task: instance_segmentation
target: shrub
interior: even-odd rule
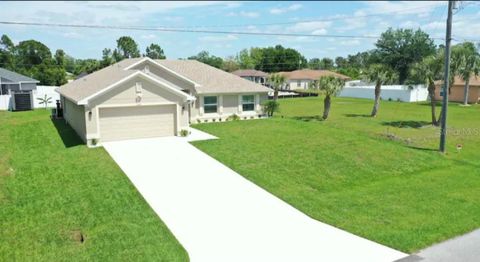
[[[183,128],[180,132],[180,136],[185,137],[187,137],[190,133],[188,130],[184,129]]]
[[[274,115],[272,114],[279,111],[279,103],[273,100],[269,100],[265,102],[264,103],[263,105],[265,113],[270,117]]]
[[[234,114],[230,116],[227,118],[227,121],[236,121],[240,120],[240,117],[238,115]]]

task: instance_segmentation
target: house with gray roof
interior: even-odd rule
[[[0,91],[0,95],[10,94],[15,91],[30,91],[36,89],[36,86],[39,81],[29,77],[8,70],[0,67],[0,84],[1,86]]]
[[[233,71],[232,74],[236,75],[248,80],[264,85],[266,85],[267,81],[268,74],[262,71],[251,69],[241,69],[239,70]]]
[[[155,60],[148,58],[134,58],[121,61],[62,86],[56,90],[61,96],[64,118],[75,130],[88,146],[97,146],[104,142],[131,139],[179,135],[184,130],[188,130],[190,123],[217,122],[226,121],[231,115],[236,115],[243,119],[250,119],[262,117],[263,113],[261,103],[268,98],[268,88],[237,76],[194,60]]]

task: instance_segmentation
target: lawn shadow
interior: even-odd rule
[[[83,142],[74,130],[67,124],[65,120],[61,119],[57,119],[51,118],[51,120],[55,127],[62,141],[66,148],[68,148],[84,144]]]
[[[382,125],[387,126],[395,127],[400,128],[423,128],[421,127],[431,126],[432,124],[431,122],[423,121],[392,121],[388,122],[382,122]]]
[[[318,115],[313,115],[315,116],[299,116],[293,117],[293,119],[307,122],[314,121],[324,121],[323,117],[322,117]]]
[[[364,118],[368,117],[371,117],[371,115],[365,114],[343,114],[347,117],[366,117]]]
[[[406,146],[409,148],[422,151],[438,151],[438,149],[432,148],[428,148],[413,146]]]

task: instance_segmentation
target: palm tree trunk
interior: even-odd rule
[[[375,86],[375,97],[374,106],[371,113],[371,117],[376,117],[376,115],[377,115],[380,102],[381,84],[382,83],[377,82]]]
[[[465,82],[464,93],[464,105],[468,105],[469,91],[469,80],[471,79],[467,78]]]
[[[324,106],[323,119],[326,120],[328,118],[331,104],[331,100],[330,95],[326,95],[324,99]]]
[[[437,126],[438,126],[438,124],[436,116],[436,106],[435,93],[435,89],[436,87],[433,81],[430,81],[428,89],[428,91],[430,99],[431,109],[431,113],[432,125]]]
[[[278,92],[279,94],[278,88],[275,88],[274,91],[274,95],[273,100],[276,102],[278,98]]]

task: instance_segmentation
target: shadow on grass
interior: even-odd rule
[[[408,148],[409,148],[422,151],[429,151],[433,152],[434,151],[438,151],[438,149],[432,148],[428,148],[413,146],[408,146]]]
[[[395,127],[400,128],[423,128],[421,127],[431,126],[432,124],[431,122],[423,121],[392,121],[388,122],[382,122],[382,125],[387,126]]]
[[[321,117],[323,116],[316,115],[314,116],[301,116],[293,117],[293,119],[307,122],[314,121],[323,121],[325,120]]]
[[[345,114],[346,117],[363,117],[367,118],[368,116],[368,118],[372,116],[368,114]]]
[[[62,141],[66,148],[68,148],[84,144],[83,142],[73,129],[67,124],[65,120],[61,119],[54,119],[52,118],[51,120],[55,127],[57,131],[62,140]]]

